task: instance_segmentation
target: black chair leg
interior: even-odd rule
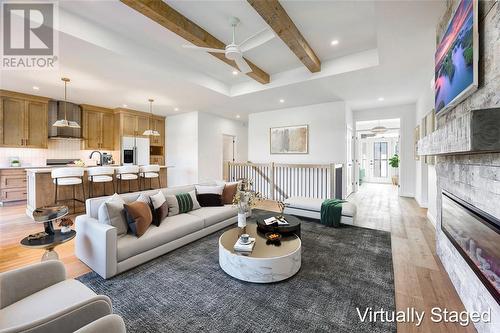
[[[55,191],[55,197],[54,204],[57,205],[58,199],[58,194],[57,196],[58,188],[57,180],[56,178]]]
[[[76,197],[75,193],[76,193],[75,189],[75,185],[72,185],[73,191],[73,213],[76,213]]]

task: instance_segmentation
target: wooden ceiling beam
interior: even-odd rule
[[[223,49],[225,48],[225,44],[213,36],[197,24],[190,20],[161,0],[119,0],[123,3],[183,38],[197,46],[204,47]],[[253,71],[246,74],[251,78],[265,85],[270,82],[270,75],[264,71],[247,59],[245,59]],[[238,70],[237,64],[234,61],[227,59],[223,53],[210,53],[210,54]]]
[[[315,53],[287,13],[278,0],[247,0],[248,2],[267,23],[309,70],[314,73],[321,71],[321,62]]]

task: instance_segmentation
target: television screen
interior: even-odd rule
[[[477,45],[478,41],[477,18],[477,4],[475,0],[462,0],[449,23],[446,31],[441,41],[437,47],[435,57],[435,105],[436,113],[442,112],[450,108],[455,105],[477,88],[478,62],[478,49]]]

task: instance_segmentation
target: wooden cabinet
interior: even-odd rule
[[[27,196],[27,184],[26,171],[23,169],[0,169],[0,203],[8,202],[13,201],[26,200]]]
[[[137,117],[137,132],[136,136],[144,137],[143,136],[144,131],[145,131],[150,128],[152,124],[151,119],[150,117],[138,116]],[[148,136],[144,136],[145,137],[150,137]]]
[[[48,136],[47,122],[48,116],[48,99],[29,95],[5,91],[0,91],[0,96],[1,100],[0,107],[0,146],[7,147],[47,148]]]
[[[160,136],[155,136],[151,138],[151,140],[150,144],[153,146],[164,146],[165,142],[165,120],[163,119],[159,119],[155,117],[155,118],[152,123],[153,125],[153,129],[157,130],[160,134]]]
[[[85,105],[81,105],[83,112],[83,117],[84,149],[91,150],[91,149],[100,150],[115,150],[114,139],[114,119],[113,110],[84,104]]]
[[[137,118],[135,115],[125,114],[121,114],[121,121],[122,125],[121,126],[122,132],[122,136],[136,136],[137,132]]]

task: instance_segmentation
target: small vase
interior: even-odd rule
[[[61,227],[61,233],[65,234],[71,232],[71,227]]]
[[[238,227],[241,228],[246,227],[247,223],[246,222],[246,213],[238,213]]]

